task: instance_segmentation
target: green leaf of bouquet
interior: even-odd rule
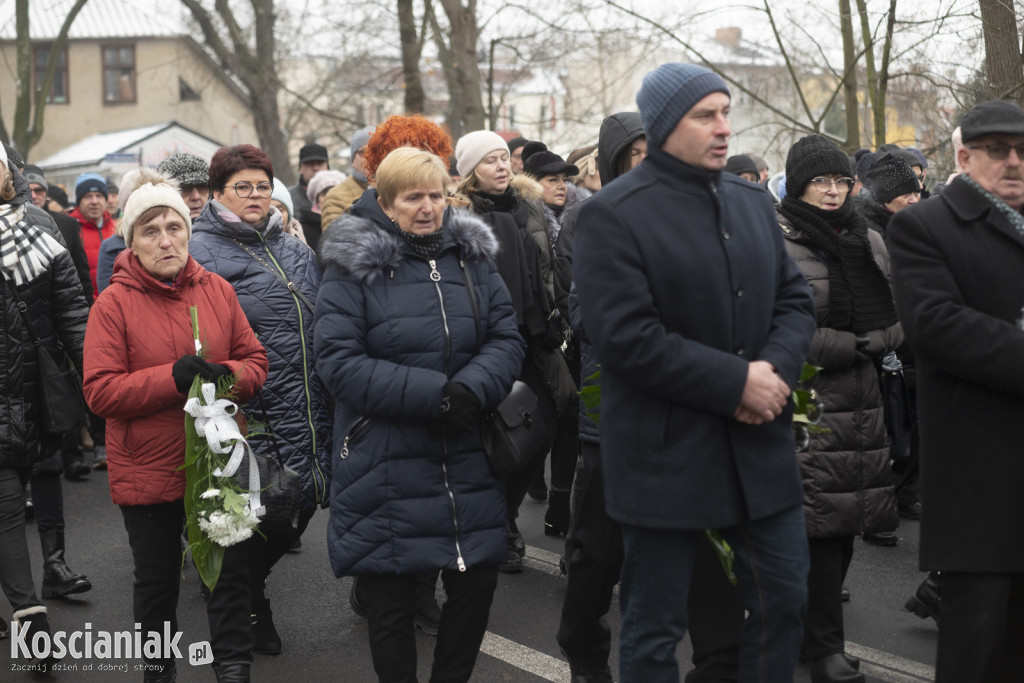
[[[722,537],[719,531],[716,530],[706,529],[705,534],[714,549],[722,567],[726,574],[729,580],[733,585],[737,585],[737,580],[734,570],[735,554],[728,542]]]
[[[819,373],[822,368],[819,366],[814,366],[805,362],[802,368],[799,382],[803,383],[809,380]]]

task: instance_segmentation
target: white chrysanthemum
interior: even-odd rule
[[[213,511],[208,518],[200,517],[198,521],[200,527],[212,541],[224,547],[228,547],[250,538],[259,520],[246,505],[241,513],[231,514],[221,511]]]

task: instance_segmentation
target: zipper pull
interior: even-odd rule
[[[352,436],[346,436],[343,442],[341,451],[340,455],[341,459],[347,459],[349,453],[348,444]]]
[[[457,558],[457,562],[458,568],[460,572],[465,572],[467,569],[465,562],[460,553]]]
[[[441,281],[441,276],[436,267],[436,260],[432,259],[428,261],[431,268],[430,276],[429,276],[432,281],[437,282]]]

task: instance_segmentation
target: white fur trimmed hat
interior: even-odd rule
[[[182,199],[176,182],[151,169],[145,168],[139,170],[136,186],[125,205],[122,220],[122,232],[126,244],[130,249],[136,221],[147,211],[153,207],[164,206],[176,212],[182,217],[190,238],[191,232],[191,224],[190,211]]]

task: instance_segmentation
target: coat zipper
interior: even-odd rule
[[[325,478],[321,470],[317,457],[317,436],[311,409],[312,400],[309,383],[309,374],[302,305],[289,285],[289,291],[296,306],[299,320],[298,328],[302,351],[304,391],[306,399],[306,415],[312,441],[312,452],[310,457],[311,477],[314,487],[315,500],[319,503],[324,501],[326,491]],[[266,251],[269,258],[285,280],[291,284],[290,280],[273,255],[262,234],[257,233]]]
[[[350,453],[348,446],[350,442],[358,436],[369,424],[373,419],[366,416],[362,416],[355,422],[346,435],[343,441],[340,453],[341,459],[347,459]]]
[[[445,488],[450,499],[453,523],[455,531],[455,545],[457,556],[457,565],[460,572],[466,572],[466,564],[462,555],[459,537],[459,527],[454,494],[450,487],[448,478],[447,461],[448,452],[447,445],[447,438],[442,435],[442,440],[444,455],[442,466]],[[445,376],[450,376],[451,347],[451,340],[443,296],[440,286],[441,275],[437,269],[435,259],[429,259],[428,263],[431,269],[429,276],[435,287],[439,300],[444,328],[446,353],[445,360]]]

